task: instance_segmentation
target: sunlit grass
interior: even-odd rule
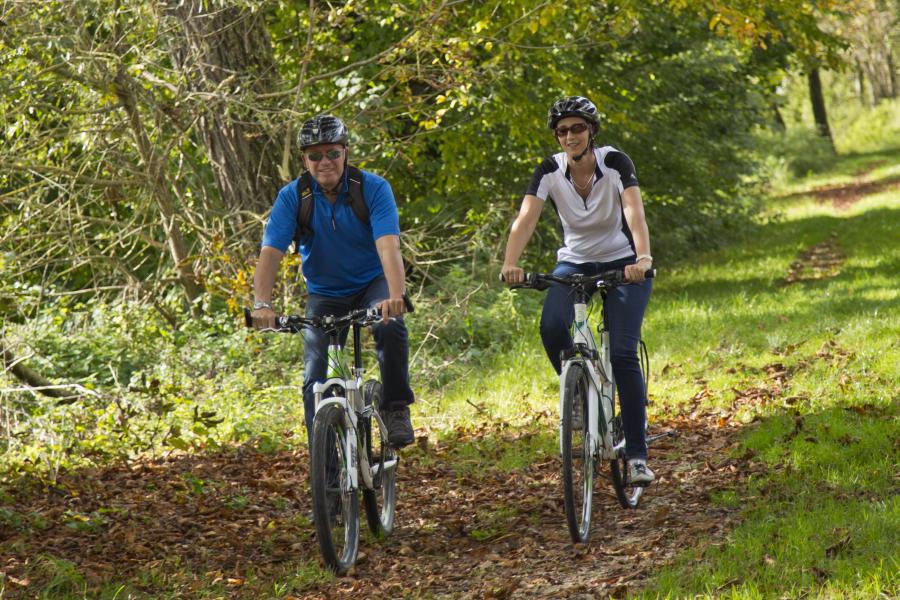
[[[648,598],[767,598],[771,597],[852,598],[896,597],[900,589],[900,566],[894,540],[900,539],[900,498],[895,494],[900,370],[900,289],[900,248],[892,241],[900,227],[900,199],[894,191],[870,196],[843,211],[802,198],[779,202],[780,220],[767,224],[765,244],[731,248],[715,261],[731,272],[729,277],[712,279],[715,269],[685,267],[683,272],[706,283],[691,294],[664,300],[669,313],[662,320],[664,344],[674,338],[705,353],[693,360],[671,348],[667,360],[718,369],[729,364],[722,351],[711,353],[717,339],[743,341],[718,346],[732,350],[728,358],[753,368],[776,361],[792,370],[786,394],[800,400],[755,411],[761,420],[750,427],[743,444],[768,466],[768,474],[751,478],[742,494],[745,507],[742,523],[722,544],[683,554],[671,567],[663,570],[643,595]],[[833,236],[846,258],[833,278],[784,285],[780,283],[797,252]],[[707,377],[714,397],[726,393],[727,377]],[[671,371],[683,381],[666,382],[668,391],[691,390],[683,373]],[[674,315],[701,319],[701,327],[678,326]],[[719,295],[725,281],[740,281],[740,289]],[[750,371],[744,383],[761,383],[765,374]],[[755,260],[761,251],[769,256]],[[711,264],[706,256],[697,262]]]

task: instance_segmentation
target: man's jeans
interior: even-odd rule
[[[380,369],[383,392],[383,409],[395,410],[411,404],[415,399],[409,384],[408,363],[408,332],[401,316],[387,323],[378,323],[371,327],[376,344],[376,352]],[[328,336],[319,329],[304,329],[304,359],[305,365],[303,395],[306,427],[311,441],[315,404],[314,395],[312,390],[314,383],[324,381],[327,371]],[[372,281],[367,288],[355,295],[347,297],[332,297],[310,294],[307,303],[306,316],[343,315],[355,309],[373,307],[380,301],[390,297],[386,280],[382,275]],[[341,331],[340,340],[342,345],[346,344],[349,328]]]
[[[638,284],[621,285],[609,292],[604,305],[610,336],[610,356],[618,393],[626,442],[626,457],[646,459],[647,453],[645,425],[646,417],[646,390],[637,353],[638,344],[641,336],[641,325],[652,287],[650,279]],[[574,320],[574,291],[559,284],[552,284],[547,293],[541,317],[540,332],[545,350],[558,375],[561,371],[560,351],[574,347],[570,331]],[[620,269],[635,262],[633,257],[605,263],[591,263],[579,264],[564,262],[558,263],[553,272],[559,276],[575,273],[590,275],[613,269]]]

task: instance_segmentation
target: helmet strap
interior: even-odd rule
[[[337,196],[340,192],[347,178],[348,174],[348,162],[349,161],[345,160],[345,165],[340,180],[334,188],[330,189],[322,189],[325,193],[331,196]]]
[[[577,162],[581,161],[584,156],[590,151],[594,149],[593,135],[590,135],[589,142],[584,150],[576,156],[573,157],[573,160]]]

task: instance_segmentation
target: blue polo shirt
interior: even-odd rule
[[[299,252],[302,263],[302,271],[310,293],[334,297],[350,296],[362,290],[372,281],[384,273],[374,241],[383,235],[400,235],[398,210],[390,184],[384,178],[363,170],[363,195],[370,213],[370,224],[366,225],[353,213],[348,192],[347,171],[336,203],[332,204],[323,194],[317,183],[313,179],[313,194],[314,208],[311,222],[313,234],[300,239]],[[272,247],[282,252],[287,252],[293,240],[297,226],[298,196],[296,178],[279,191],[265,228],[262,245]]]

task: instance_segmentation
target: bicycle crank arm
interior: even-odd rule
[[[387,461],[383,464],[379,464],[371,466],[371,471],[374,478],[376,476],[383,470],[387,472],[396,469],[399,462],[399,458],[394,458]]]
[[[648,436],[646,440],[647,444],[649,444],[660,439],[667,437],[673,437],[677,436],[679,432],[673,429],[674,430],[669,430],[661,433],[650,436]]]

